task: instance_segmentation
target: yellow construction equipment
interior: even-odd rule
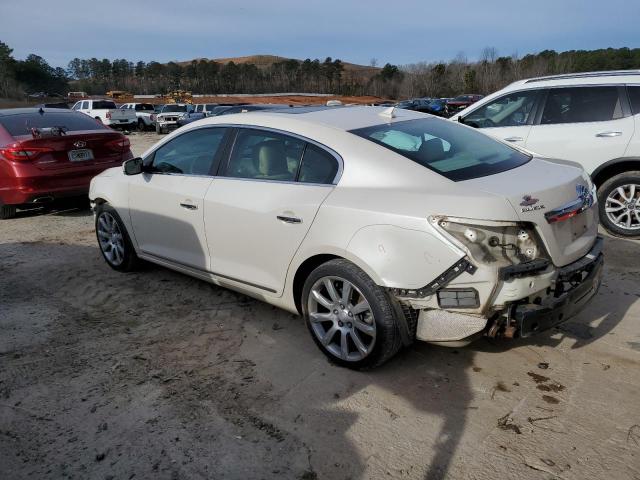
[[[176,90],[169,92],[164,96],[166,103],[186,103],[191,104],[193,100],[192,93],[188,91],[180,90]]]

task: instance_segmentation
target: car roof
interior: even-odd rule
[[[59,114],[64,113],[68,114],[70,113],[70,109],[52,108],[25,107],[24,107],[20,108],[0,109],[0,117],[13,115],[24,114],[33,114],[38,113],[42,110],[43,113],[48,113]],[[76,112],[71,111],[71,112],[76,113]]]
[[[242,123],[246,123],[256,117],[263,121],[270,117],[281,120],[287,117],[302,121],[306,123],[312,123],[326,126],[346,131],[387,123],[414,119],[425,118],[428,114],[390,107],[360,106],[336,106],[334,107],[286,107],[282,109],[248,112],[228,115],[224,117],[212,117],[216,118],[223,118],[227,121],[238,120]],[[393,117],[386,115],[393,108]]]
[[[583,72],[537,77],[516,81],[505,88],[510,90],[517,89],[529,89],[556,86],[609,84],[640,83],[640,70],[618,70],[614,71]]]

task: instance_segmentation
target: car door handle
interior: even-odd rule
[[[622,132],[618,131],[607,131],[605,132],[601,132],[596,134],[596,137],[614,137],[621,136],[622,134]]]
[[[281,221],[287,223],[297,224],[302,223],[302,219],[297,217],[293,217],[287,216],[278,215],[276,218]]]
[[[522,137],[514,136],[513,137],[509,137],[503,139],[506,141],[511,142],[516,142],[523,141],[523,139]]]
[[[190,203],[186,203],[182,202],[184,203],[180,203],[180,206],[186,209],[191,210],[197,210],[198,208],[198,206],[194,204]]]

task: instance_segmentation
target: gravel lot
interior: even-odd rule
[[[119,275],[106,265],[97,249],[90,210],[73,208],[45,214],[30,212],[0,223],[0,478],[89,478],[344,479],[397,478],[640,479],[640,244],[607,237],[605,278],[600,292],[588,309],[556,330],[526,341],[500,342],[480,341],[467,348],[453,350],[418,343],[375,372],[357,373],[330,365],[314,345],[300,318],[246,297],[152,265],[137,273]],[[136,155],[158,139],[155,134],[131,135]]]

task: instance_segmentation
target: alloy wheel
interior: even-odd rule
[[[363,294],[354,284],[343,278],[335,276],[327,276],[317,280],[311,288],[308,299],[308,309],[309,319],[312,331],[322,346],[334,356],[342,360],[355,362],[363,359],[371,353],[375,345],[376,339],[376,324],[371,306]]]
[[[640,185],[634,184],[626,184],[617,187],[610,192],[605,201],[605,212],[609,220],[618,227],[628,230],[636,230],[640,229],[640,198],[637,197],[640,193]]]
[[[124,261],[125,245],[123,235],[118,222],[112,214],[108,212],[104,212],[99,215],[97,226],[97,231],[100,247],[104,255],[108,262],[115,266],[121,265]]]

